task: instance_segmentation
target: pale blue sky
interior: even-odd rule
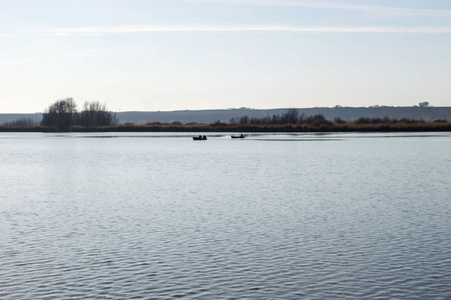
[[[85,101],[102,101],[113,111],[201,109],[241,107],[266,108],[289,107],[392,105],[397,106],[411,106],[425,100],[436,106],[451,106],[451,0],[359,0],[147,0],[46,0],[0,0],[0,113],[39,112],[56,100],[72,96],[80,106]]]

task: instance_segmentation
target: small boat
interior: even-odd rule
[[[193,137],[193,140],[207,140],[207,138],[204,134],[203,136],[200,135],[196,137]]]
[[[232,135],[231,138],[244,138],[246,137],[242,134],[238,135]]]

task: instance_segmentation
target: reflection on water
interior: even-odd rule
[[[332,299],[352,298],[446,299],[451,293],[449,282],[451,271],[450,185],[451,141],[449,133],[403,134],[246,134],[246,139],[232,140],[229,134],[208,134],[208,141],[197,143],[190,138],[198,133],[181,133],[93,134],[1,134],[0,139],[0,298],[23,299],[50,298],[142,298],[157,299],[178,298]]]
[[[314,140],[318,141],[325,140],[365,139],[386,138],[447,138],[451,137],[451,132],[419,132],[407,133],[403,132],[381,133],[366,133],[352,132],[348,133],[312,132],[303,132],[299,133],[244,133],[247,140],[281,140]],[[8,133],[0,134],[0,139],[15,138],[104,138],[190,138],[194,136],[199,136],[198,132],[153,132],[149,133],[147,132],[142,133],[136,132],[112,132],[100,133],[97,132],[93,133],[63,133],[59,134],[55,133]],[[222,139],[228,139],[237,133],[216,133],[202,133],[202,135],[208,135],[209,138]],[[239,140],[246,140],[244,139],[236,139]]]

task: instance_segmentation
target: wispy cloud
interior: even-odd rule
[[[169,32],[192,33],[209,33],[232,32],[277,32],[322,33],[320,32],[329,33],[420,33],[424,34],[441,33],[451,33],[451,27],[300,27],[283,25],[227,26],[204,25],[194,26],[190,25],[168,26],[155,26],[147,25],[143,26],[126,25],[122,26],[115,26],[67,28],[58,29],[53,31],[54,34],[61,35],[79,34],[84,35],[118,34],[135,33]]]
[[[96,55],[80,53],[67,53],[69,54],[64,54],[48,56],[35,57],[31,57],[12,60],[4,60],[4,62],[11,64],[26,64],[40,62],[44,61],[61,60],[76,58],[100,58],[100,56]]]
[[[218,3],[241,4],[249,5],[272,6],[280,6],[303,7],[325,9],[345,10],[354,11],[358,11],[375,14],[406,16],[421,16],[444,17],[451,17],[451,10],[418,9],[412,8],[405,8],[384,6],[364,5],[352,5],[327,1],[283,0],[278,1],[270,0],[186,0],[189,2],[203,2]]]
[[[210,25],[173,25],[169,26],[147,25],[120,25],[116,26],[104,26],[76,27],[42,30],[36,32],[4,33],[0,33],[0,37],[17,37],[40,36],[58,36],[81,35],[92,36],[122,34],[157,33],[196,33],[198,34],[207,33],[280,33],[285,32],[298,33],[359,33],[416,34],[447,34],[451,33],[451,26],[444,26],[440,27],[426,26],[407,27],[393,26],[352,27],[340,26],[327,26],[305,27],[286,25],[238,25],[232,26]],[[71,54],[71,57],[84,56],[81,54]],[[87,55],[83,57],[95,57]],[[58,60],[58,57],[53,58]]]

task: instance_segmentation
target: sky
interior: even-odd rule
[[[80,109],[85,101],[101,101],[112,111],[154,111],[232,108],[288,108],[385,105],[394,106],[412,106],[427,100],[432,106],[451,106],[451,0],[185,0],[0,0],[0,113],[28,113],[41,112],[56,100],[73,97]]]

